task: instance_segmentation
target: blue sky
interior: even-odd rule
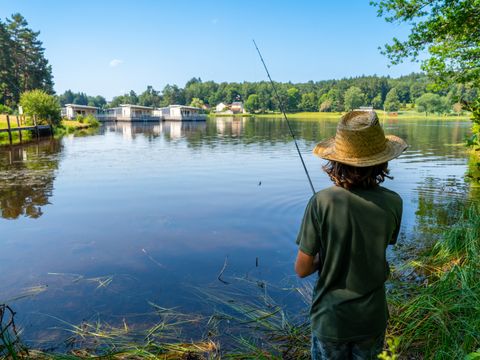
[[[369,0],[317,1],[252,0],[242,1],[157,1],[137,0],[133,1],[87,0],[78,1],[30,0],[0,0],[0,15],[3,19],[16,11],[24,15],[33,29],[41,31],[40,37],[46,49],[46,55],[52,65],[56,92],[61,93],[67,89],[85,92],[90,95],[103,95],[108,99],[132,89],[139,93],[149,84],[160,91],[167,83],[183,86],[190,78],[199,76],[204,80],[236,82],[265,80],[265,74],[252,42],[253,37],[262,51],[273,78],[278,81],[303,82],[372,74],[397,76],[419,70],[418,64],[409,62],[389,69],[387,60],[377,49],[394,37],[404,38],[409,33],[407,28],[397,24],[389,24],[376,16],[376,9],[369,5]]]

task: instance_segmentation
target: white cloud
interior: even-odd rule
[[[118,59],[114,59],[110,61],[109,66],[112,67],[116,67],[124,62],[123,61],[123,60]]]

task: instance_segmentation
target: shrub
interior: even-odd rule
[[[11,108],[5,105],[0,104],[0,114],[12,114],[13,112]]]
[[[40,121],[45,121],[43,122],[51,121],[53,125],[58,125],[61,120],[61,109],[60,105],[58,101],[54,96],[50,95],[45,92],[41,90],[34,90],[25,92],[21,96],[20,101],[20,105],[21,105],[25,114],[29,116],[38,116]]]
[[[88,123],[91,127],[96,127],[100,126],[100,122],[92,115],[88,115],[84,118],[84,122]]]

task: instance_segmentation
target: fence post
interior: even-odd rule
[[[12,137],[11,130],[10,119],[9,115],[6,115],[8,131],[9,141],[10,145],[12,145]]]
[[[20,116],[16,115],[16,121],[18,129],[19,137],[20,142],[22,142],[22,131],[20,125],[19,117]]]

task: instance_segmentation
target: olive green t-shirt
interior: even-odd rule
[[[378,335],[385,330],[388,316],[384,284],[389,274],[389,268],[386,258],[386,249],[388,244],[394,244],[399,232],[402,213],[402,200],[398,194],[380,186],[370,189],[361,189],[347,190],[336,186],[332,186],[315,194],[308,203],[297,239],[300,250],[306,254],[313,256],[319,253],[321,266],[318,272],[319,276],[314,289],[310,314],[312,331],[320,340],[346,342]]]

